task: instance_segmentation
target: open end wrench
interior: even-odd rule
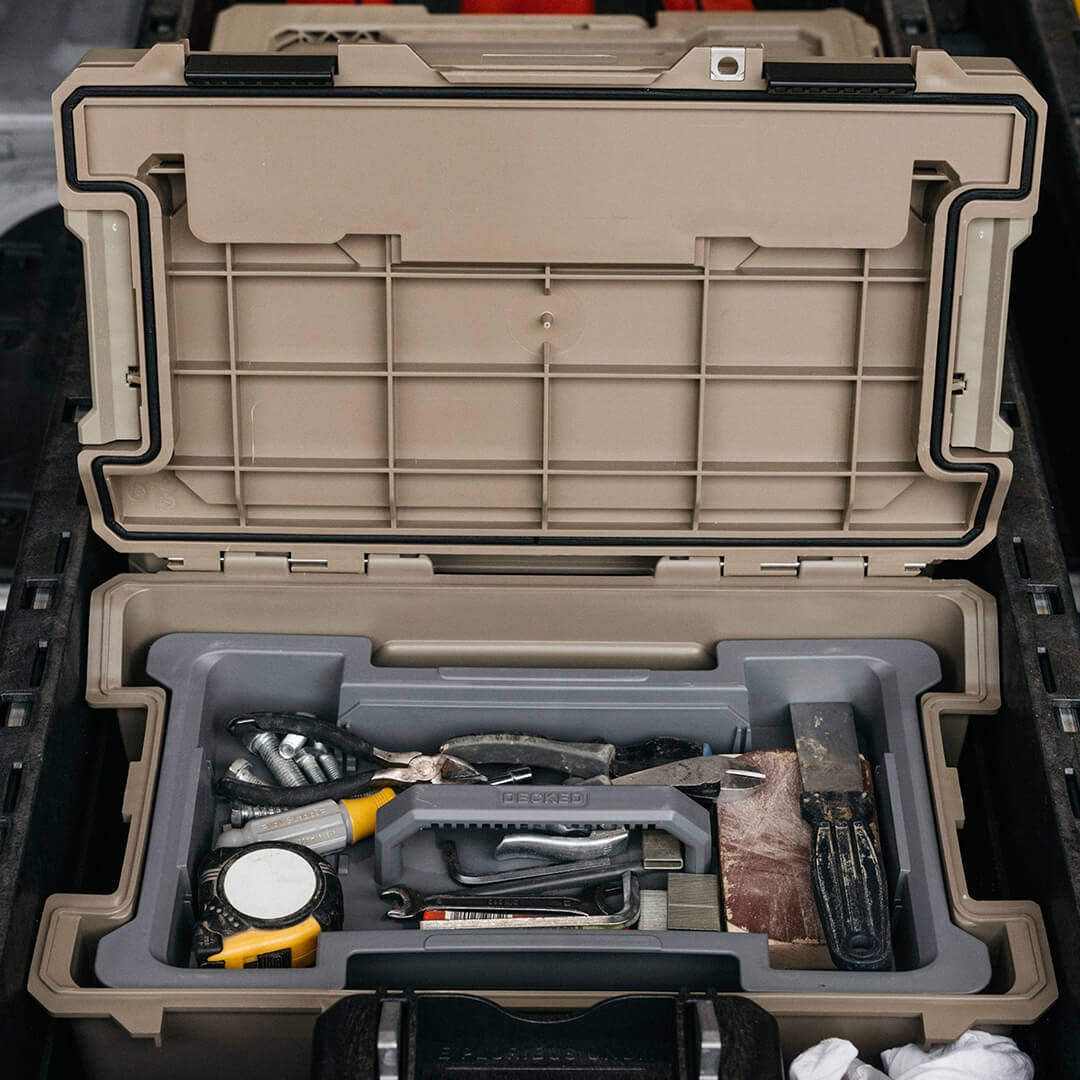
[[[497,842],[494,853],[497,860],[521,857],[539,858],[558,863],[576,863],[583,860],[614,856],[625,853],[629,847],[630,835],[626,828],[613,829],[597,829],[584,836],[569,836],[536,831],[517,831],[509,833]]]
[[[597,906],[605,913],[593,915],[540,915],[532,914],[504,915],[479,914],[475,911],[462,912],[460,918],[448,917],[423,921],[423,929],[489,929],[493,928],[578,929],[621,929],[636,924],[640,914],[640,887],[633,873],[626,871],[621,875],[621,907],[616,912],[608,912],[601,902],[607,888],[601,884],[595,892]]]
[[[478,896],[467,893],[455,893],[426,895],[405,885],[399,884],[380,890],[380,897],[392,903],[387,916],[397,919],[413,919],[428,911],[462,911],[501,914],[537,914],[589,916],[607,914],[607,910],[593,898],[580,899],[563,896]]]
[[[532,884],[537,887],[543,884],[559,884],[566,878],[575,876],[583,871],[608,871],[608,877],[618,871],[620,867],[614,867],[611,856],[600,856],[567,864],[549,864],[488,873],[468,873],[461,864],[456,845],[452,840],[445,840],[440,843],[440,850],[444,858],[449,876],[458,884],[466,887],[497,886],[511,883]],[[605,875],[601,873],[588,880],[594,881],[602,879]],[[520,891],[527,892],[529,888],[523,887]]]
[[[567,890],[610,880],[626,871],[639,874],[645,871],[641,861],[605,858],[572,864],[561,864],[550,868],[554,873],[526,878],[519,876],[526,871],[508,871],[490,875],[469,875],[461,871],[460,864],[456,862],[456,851],[451,855],[444,851],[447,861],[447,870],[458,884],[473,886],[473,895],[497,895],[540,894],[555,890]]]

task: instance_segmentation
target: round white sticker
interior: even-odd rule
[[[252,918],[265,920],[280,919],[299,910],[313,898],[318,884],[315,873],[309,862],[296,852],[281,848],[266,848],[245,853],[229,866],[221,881],[223,896],[237,911]]]

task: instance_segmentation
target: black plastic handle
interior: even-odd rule
[[[533,1080],[537,1077],[600,1080],[631,1076],[637,1080],[688,1080],[692,1077],[721,1075],[725,1080],[782,1080],[784,1074],[778,1022],[758,1004],[736,996],[688,999],[674,994],[609,998],[590,1008],[566,1012],[513,1012],[480,997],[451,994],[413,996],[409,993],[381,999],[371,994],[349,994],[321,1015],[315,1025],[311,1080],[371,1080],[383,1061],[399,1062],[401,1075],[414,1080],[491,1080]],[[525,975],[536,983],[540,961],[531,958]],[[557,959],[553,961],[554,986],[561,986]]]
[[[259,730],[281,735],[295,734],[336,747],[344,753],[370,761],[380,761],[376,748],[364,738],[332,722],[322,721],[310,713],[254,712],[239,715],[230,720],[228,727],[232,730],[233,726],[249,720]]]
[[[666,737],[657,737],[640,742],[617,746],[611,772],[613,778],[686,759],[701,757],[704,752],[704,744],[680,738]]]
[[[704,745],[683,739],[662,737],[622,746],[596,742],[572,742],[516,733],[488,733],[450,739],[440,747],[441,752],[459,757],[472,764],[514,764],[551,769],[582,778],[622,776],[648,768],[702,755]]]
[[[576,776],[588,777],[609,775],[616,748],[610,744],[589,742],[572,742],[519,733],[486,733],[453,738],[443,743],[439,752],[461,758],[473,765],[490,764],[509,764],[551,769]]]
[[[863,792],[806,792],[801,797],[802,816],[813,827],[810,856],[811,877],[816,902],[831,957],[838,969],[858,971],[887,971],[892,965],[888,888],[883,866],[871,828],[873,808],[871,797]]]
[[[375,769],[300,787],[286,787],[251,783],[227,775],[218,779],[215,790],[222,799],[241,801],[256,806],[276,806],[292,808],[327,799],[344,799],[364,794],[371,786]],[[376,748],[366,740],[333,722],[323,721],[309,713],[253,712],[234,716],[226,727],[235,734],[240,734],[246,727],[281,735],[296,734],[333,746],[345,753],[362,759],[378,761]]]
[[[215,787],[218,796],[225,800],[234,800],[257,806],[279,806],[285,809],[291,809],[327,799],[336,800],[366,795],[372,786],[373,770],[362,773],[352,773],[338,779],[296,787],[285,787],[268,784],[264,785],[243,781],[228,775],[218,778]]]

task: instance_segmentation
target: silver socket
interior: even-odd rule
[[[328,778],[315,755],[305,747],[298,750],[295,755],[294,761],[309,782],[313,784],[326,782]]]
[[[320,766],[329,780],[340,779],[343,775],[341,767],[332,751],[325,744],[316,741],[312,743],[310,749],[314,754]]]
[[[291,787],[306,786],[307,782],[304,775],[294,762],[283,758],[278,751],[279,740],[276,735],[270,732],[259,732],[251,737],[245,744],[252,753],[257,753],[264,762],[272,775],[282,786]]]
[[[267,786],[265,781],[255,773],[251,762],[244,758],[237,758],[228,765],[227,776],[244,782],[262,786]]]
[[[291,733],[284,736],[280,741],[278,751],[283,758],[290,760],[295,758],[300,750],[305,747],[308,741],[307,737],[299,734]]]

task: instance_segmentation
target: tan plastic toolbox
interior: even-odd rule
[[[240,4],[223,10],[215,21],[211,50],[221,52],[309,53],[335,50],[338,44],[369,41],[410,45],[433,67],[474,62],[489,49],[500,49],[502,61],[512,60],[504,52],[512,44],[517,62],[530,53],[585,53],[610,65],[611,57],[596,57],[598,50],[640,54],[658,72],[672,65],[694,46],[762,45],[768,59],[880,56],[884,50],[876,27],[849,11],[838,8],[819,11],[705,12],[658,11],[654,28],[635,15],[556,16],[466,16],[429,14],[421,5],[303,5]]]
[[[1045,931],[1035,904],[970,899],[958,838],[965,814],[955,767],[967,730],[1000,704],[994,600],[964,579],[931,577],[936,562],[969,558],[991,538],[1010,478],[1010,431],[997,416],[1011,255],[1036,209],[1044,104],[1008,62],[916,51],[909,61],[774,59],[755,44],[712,43],[714,16],[672,19],[685,51],[656,62],[645,31],[627,22],[625,51],[516,51],[526,21],[512,20],[512,64],[474,36],[451,60],[438,51],[454,20],[432,18],[432,47],[375,40],[277,54],[189,54],[183,45],[89,56],[55,94],[62,204],[85,245],[94,393],[79,464],[96,530],[138,569],[97,589],[90,614],[88,701],[118,713],[130,763],[123,807],[130,833],[114,894],[52,896],[43,915],[29,986],[50,1012],[68,1019],[95,1074],[185,1076],[206,1060],[236,1076],[304,1076],[314,1020],[341,990],[106,989],[92,980],[95,942],[133,917],[167,715],[166,695],[144,672],[148,646],[173,631],[369,636],[379,665],[704,668],[718,639],[914,637],[936,649],[945,679],[920,702],[926,758],[953,919],[990,946],[994,977],[983,994],[754,994],[779,1019],[788,1051],[838,1033],[866,1050],[1033,1022],[1057,996]],[[602,993],[540,994],[524,985],[495,998],[533,1008],[596,1000]],[[217,41],[250,17],[272,41],[293,12],[243,16],[234,8]],[[306,9],[309,28],[329,9]]]

